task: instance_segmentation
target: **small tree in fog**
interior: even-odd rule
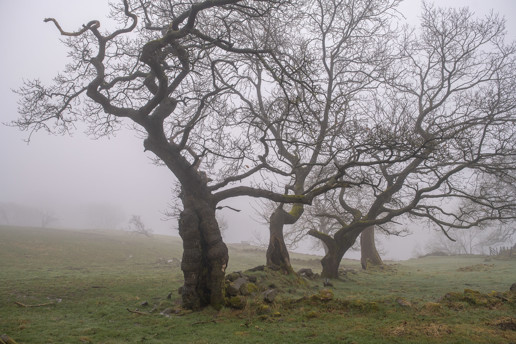
[[[511,247],[516,244],[516,222],[508,222],[494,227],[488,228],[486,235],[482,239],[479,244],[482,248],[483,253],[487,253],[501,247]]]
[[[151,237],[153,232],[151,228],[146,227],[141,218],[139,215],[132,215],[129,221],[129,229],[130,231],[138,234],[142,234],[148,237]]]
[[[85,219],[85,223],[92,228],[99,229],[116,229],[125,222],[126,216],[123,211],[115,205],[104,203],[92,203],[84,206],[81,210],[82,215]]]
[[[47,210],[45,211],[41,211],[41,226],[42,228],[46,228],[49,225],[58,221],[60,219],[51,211]]]

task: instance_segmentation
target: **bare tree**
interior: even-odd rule
[[[288,21],[281,21],[266,37],[280,43],[276,60],[261,64],[256,64],[249,69],[253,72],[244,78],[252,78],[253,89],[247,93],[240,92],[240,97],[252,113],[256,114],[257,126],[268,128],[271,135],[267,139],[273,141],[277,150],[276,154],[286,173],[283,179],[285,194],[300,196],[317,188],[332,177],[322,172],[326,166],[338,163],[338,172],[343,175],[357,166],[378,162],[376,160],[368,161],[367,147],[360,147],[361,140],[353,125],[362,120],[359,101],[370,90],[376,87],[378,77],[387,62],[385,44],[392,33],[388,20],[392,15],[399,0],[383,1],[372,0],[348,1],[321,0],[306,3],[291,11]],[[306,209],[301,202],[290,206],[280,202],[268,215],[269,231],[269,242],[266,257],[268,267],[292,272],[285,236],[285,226],[295,224]],[[344,178],[339,181],[344,185],[357,184]],[[261,39],[257,33],[250,38],[255,41]],[[272,98],[270,88],[275,91]]]
[[[322,240],[329,247],[329,251],[322,261],[324,277],[336,277],[341,258],[360,233],[371,226],[384,224],[403,214],[425,219],[438,227],[447,237],[449,228],[470,229],[486,223],[509,221],[515,217],[516,202],[515,194],[503,192],[514,183],[516,100],[514,89],[516,85],[515,69],[516,45],[504,43],[504,21],[492,14],[482,19],[477,19],[466,9],[437,9],[425,3],[419,33],[409,30],[393,48],[395,60],[385,75],[385,83],[379,88],[373,107],[368,109],[371,121],[366,124],[371,142],[391,146],[393,154],[415,153],[411,158],[401,162],[390,162],[364,168],[362,174],[367,176],[370,185],[362,184],[362,191],[375,197],[365,207],[343,189],[337,198],[347,218],[339,217],[341,228],[332,236],[314,230],[309,233]]]
[[[426,249],[430,254],[434,253],[443,253],[449,255],[468,255],[481,254],[481,247],[480,243],[482,238],[482,232],[479,228],[467,229],[457,229],[455,228],[448,231],[449,235],[453,237],[454,241],[450,240],[446,237],[441,234],[443,233],[436,232],[434,237],[427,245]]]
[[[45,211],[41,211],[41,227],[44,228],[45,228],[52,223],[54,223],[58,221],[60,219],[51,211],[47,210]]]
[[[228,198],[242,196],[265,198],[279,203],[278,228],[297,219],[314,197],[340,186],[362,185],[376,196],[367,213],[357,212],[343,191],[342,202],[353,218],[332,237],[338,247],[348,234],[353,241],[367,227],[388,222],[404,213],[427,218],[440,226],[472,227],[484,221],[511,218],[511,197],[478,190],[463,191],[464,181],[499,173],[500,186],[509,181],[500,171],[515,169],[509,162],[514,155],[514,47],[503,44],[503,22],[493,16],[483,21],[473,20],[469,11],[439,11],[426,7],[420,38],[409,32],[397,46],[389,47],[389,10],[398,1],[354,1],[337,11],[342,2],[320,1],[313,3],[282,0],[211,0],[188,2],[125,0],[111,11],[120,28],[108,33],[101,30],[100,21],[93,20],[74,33],[63,30],[56,19],[48,18],[66,39],[72,61],[50,87],[36,80],[27,82],[20,90],[20,118],[12,124],[30,132],[68,133],[79,120],[88,124],[91,136],[110,135],[130,122],[144,138],[144,147],[175,175],[181,186],[179,197],[183,206],[178,223],[184,247],[182,266],[185,281],[182,296],[184,307],[198,309],[210,304],[219,309],[224,303],[224,277],[229,255],[214,214],[218,205]],[[452,213],[435,206],[436,200],[444,197],[466,199],[480,207],[481,211]],[[323,267],[327,277],[334,276],[344,250],[340,248],[331,257],[331,267]],[[288,256],[277,239],[278,265],[288,267]],[[311,172],[317,176],[311,185],[304,184]],[[299,19],[299,8],[307,9],[306,16]],[[296,204],[288,211],[283,211],[284,204]]]
[[[310,203],[314,197],[336,186],[335,178],[325,181],[317,188],[300,195],[288,195],[276,184],[267,182],[290,176],[276,155],[279,145],[276,139],[270,140],[272,127],[256,125],[256,114],[251,112],[240,96],[253,85],[253,80],[240,77],[252,73],[250,61],[279,61],[274,56],[281,41],[268,41],[267,36],[273,24],[296,5],[292,1],[274,0],[211,0],[188,2],[137,0],[124,0],[119,5],[113,5],[112,15],[120,27],[110,32],[101,30],[101,23],[95,19],[74,32],[65,31],[54,18],[48,18],[65,38],[72,60],[63,73],[57,76],[53,85],[47,86],[36,80],[27,82],[19,91],[21,117],[12,124],[31,133],[41,130],[58,134],[68,133],[78,121],[87,122],[89,133],[95,137],[109,135],[122,128],[124,123],[131,123],[144,139],[144,148],[155,155],[157,163],[167,166],[181,184],[180,198],[183,206],[179,219],[179,232],[183,240],[184,250],[182,264],[185,282],[182,291],[183,307],[197,309],[210,305],[219,308],[224,305],[224,275],[228,260],[228,250],[222,239],[215,215],[217,204],[231,197],[244,196],[261,197],[284,203]],[[259,41],[248,39],[256,32],[266,33]]]
[[[119,225],[123,225],[127,215],[126,215],[122,209],[115,205],[106,203],[91,203],[86,205],[82,209],[82,213],[85,218],[85,223],[92,228],[99,229],[116,229]]]
[[[51,223],[56,222],[58,219],[53,212],[48,210],[46,211],[31,206],[12,203],[4,203],[0,202],[0,224],[6,225],[25,226],[32,226],[36,227],[38,226],[45,227]]]
[[[132,215],[129,221],[129,230],[135,233],[144,235],[148,237],[152,237],[152,229],[146,227],[141,218],[139,215]]]
[[[487,233],[482,239],[479,244],[483,252],[489,252],[490,249],[495,248],[502,246],[513,246],[516,242],[516,225],[513,221],[508,223],[500,224],[498,226],[487,228]]]
[[[11,222],[9,222],[9,216],[8,218],[7,212],[3,205],[1,205],[0,208],[0,224],[7,225]]]

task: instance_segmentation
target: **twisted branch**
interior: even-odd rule
[[[98,29],[100,26],[100,22],[97,20],[93,20],[88,23],[89,24],[83,25],[83,27],[80,31],[76,32],[67,32],[63,30],[57,21],[53,18],[46,18],[45,17],[44,22],[48,22],[52,21],[63,36],[79,36],[85,32],[90,29]]]

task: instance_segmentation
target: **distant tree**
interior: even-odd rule
[[[447,255],[467,255],[482,254],[481,239],[482,241],[482,232],[479,228],[465,229],[457,229],[455,228],[448,231],[449,236],[453,238],[453,241],[442,235],[442,233],[436,232],[432,239],[427,243],[426,250],[429,254],[438,253],[443,253]]]
[[[8,225],[25,226],[44,227],[49,224],[56,221],[57,219],[51,211],[43,211],[35,207],[13,203],[0,203],[0,224]]]
[[[9,217],[6,210],[4,205],[2,204],[0,204],[0,224],[6,225],[9,224]]]
[[[41,227],[44,228],[45,228],[52,223],[54,223],[59,220],[59,218],[55,216],[55,214],[51,211],[46,210],[41,212]]]
[[[141,218],[139,215],[132,215],[129,221],[129,230],[135,233],[144,235],[151,238],[153,230],[147,227],[146,227]]]
[[[126,216],[123,211],[115,205],[110,204],[106,203],[92,203],[85,205],[82,209],[82,214],[85,218],[85,223],[92,228],[99,229],[115,229],[124,223]]]
[[[508,246],[510,247],[516,244],[516,223],[511,222],[492,227],[486,229],[486,234],[480,242],[479,245],[485,253],[489,252],[492,247],[492,249],[503,246]]]

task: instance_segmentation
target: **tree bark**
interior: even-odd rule
[[[370,226],[365,229],[361,234],[360,240],[361,248],[361,265],[364,270],[371,266],[379,266],[384,264],[376,248],[375,242],[374,231],[374,226]]]
[[[179,196],[183,205],[183,209],[180,214],[178,226],[179,232],[183,242],[183,255],[181,265],[184,277],[184,284],[182,288],[182,306],[187,309],[198,310],[210,305],[216,309],[222,308],[225,303],[224,282],[225,272],[229,258],[227,247],[224,243],[215,215],[217,201],[208,187],[208,179],[205,172],[199,171],[186,160],[174,146],[170,146],[167,140],[151,125],[147,130],[150,136],[144,141],[145,148],[151,151],[162,160],[178,179],[181,185],[181,192]]]
[[[266,266],[275,270],[280,270],[286,273],[292,273],[293,271],[290,263],[290,259],[287,247],[285,243],[283,229],[285,225],[295,223],[303,213],[303,205],[299,204],[294,204],[291,211],[287,212],[283,209],[283,205],[278,206],[271,216],[269,222],[269,227],[270,235],[268,248],[266,254]]]
[[[210,200],[209,194],[202,196],[183,191],[182,198],[184,209],[180,214],[179,225],[179,233],[183,241],[183,256],[181,266],[184,276],[184,285],[182,289],[182,295],[183,307],[194,310],[198,310],[208,305],[213,306],[216,310],[224,307],[224,276],[228,261],[228,250],[222,239],[215,215],[215,205]]]
[[[338,272],[342,258],[347,250],[341,249],[336,245],[328,246],[328,250],[325,256],[321,259],[322,271],[321,276],[324,278],[330,278],[334,279],[339,277]]]
[[[287,272],[292,271],[288,250],[285,243],[283,232],[284,222],[282,213],[284,209],[276,209],[270,218],[269,227],[270,236],[269,237],[269,243],[266,254],[266,266],[275,270],[281,270]]]
[[[322,271],[321,276],[325,278],[339,278],[338,272],[342,258],[347,251],[352,247],[361,231],[355,228],[355,230],[343,232],[335,238],[327,234],[312,229],[308,234],[321,240],[326,245],[327,249],[325,256],[321,259]]]

